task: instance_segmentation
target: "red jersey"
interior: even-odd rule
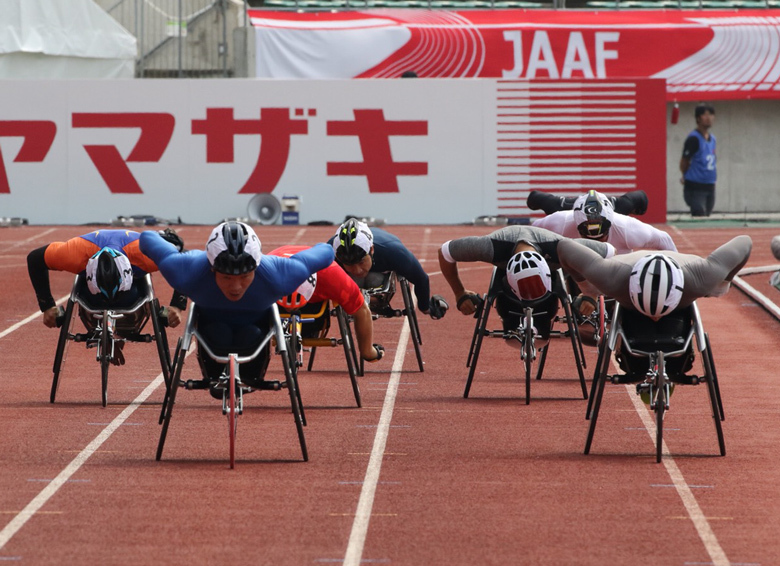
[[[312,303],[329,300],[341,306],[347,314],[352,315],[358,311],[365,301],[362,293],[357,285],[337,263],[333,262],[326,268],[317,272],[317,284],[313,295],[308,301]],[[311,246],[287,245],[271,251],[269,255],[284,257],[288,257],[309,248]]]

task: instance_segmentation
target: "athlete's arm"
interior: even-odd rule
[[[427,313],[429,309],[430,293],[430,285],[428,276],[425,272],[417,258],[404,246],[399,241],[389,243],[382,251],[385,261],[397,275],[404,277],[413,285],[418,307],[422,312]]]
[[[380,355],[373,344],[373,324],[371,312],[368,306],[364,302],[362,306],[352,315],[354,319],[356,338],[361,357],[367,361],[373,361]]]

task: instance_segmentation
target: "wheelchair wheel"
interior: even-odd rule
[[[230,469],[234,469],[235,465],[235,440],[237,429],[236,386],[237,376],[237,366],[235,356],[231,355],[229,359],[229,385],[227,393],[228,397],[227,404],[229,435],[229,447]]]
[[[415,305],[412,299],[410,286],[407,280],[402,279],[400,284],[402,291],[402,295],[404,303],[404,313],[407,317],[410,330],[411,339],[413,343],[418,364],[419,370],[423,372],[424,368],[421,351],[420,347],[422,343],[419,327],[417,319]]]
[[[466,365],[469,367],[469,371],[463,397],[468,398],[480,353],[483,339],[486,334],[486,327],[492,305],[494,298],[487,294],[484,294],[482,303],[477,308],[475,315],[476,321],[470,350]]]
[[[719,447],[720,455],[725,456],[726,452],[725,443],[722,426],[722,422],[725,418],[717,378],[713,357],[708,334],[705,333],[706,354],[704,358],[705,373],[707,377],[707,384]]]
[[[107,389],[109,368],[112,356],[112,351],[114,346],[112,337],[109,331],[109,318],[108,311],[104,311],[103,315],[99,351],[98,355],[101,367],[102,404],[105,408],[107,404]]]
[[[155,341],[165,384],[167,389],[170,385],[171,367],[171,358],[167,335],[165,328],[165,324],[161,318],[161,307],[158,299],[155,298],[152,302],[150,308],[150,318],[151,318]]]
[[[667,395],[667,386],[665,382],[665,364],[663,351],[657,352],[656,369],[656,381],[655,385],[656,389],[655,409],[656,417],[656,460],[659,464],[662,460],[663,446],[663,421],[668,402]]]
[[[60,331],[53,367],[53,377],[50,395],[50,403],[54,403],[58,389],[59,383],[59,378],[67,351],[68,342],[70,341],[70,334],[73,324],[73,313],[75,306],[74,300],[69,299],[63,317],[60,327]]]
[[[523,352],[526,383],[526,404],[530,404],[530,398],[531,378],[534,348],[533,322],[532,313],[532,309],[526,308],[525,310],[523,340]]]
[[[343,347],[354,395],[358,408],[362,407],[361,395],[356,377],[356,366],[354,361],[355,351],[355,347],[349,327],[349,322],[346,314],[340,306],[336,310],[336,314]]]
[[[596,340],[597,345],[600,346],[603,340],[606,333],[606,317],[604,296],[599,294],[598,301],[598,326]]]
[[[288,351],[287,353],[289,357],[291,374],[296,386],[295,390],[299,406],[303,406],[298,382],[299,368],[303,366],[302,357],[302,345],[300,331],[299,333],[301,322],[296,313],[289,317],[287,328],[287,343]],[[303,421],[306,425],[305,418],[303,415]]]
[[[179,337],[172,368],[170,386],[163,404],[163,413],[162,426],[156,454],[156,459],[158,462],[161,458],[173,409],[175,402],[176,394],[180,386],[180,379],[187,351],[182,348],[182,338]]]
[[[302,415],[302,405],[299,405],[295,382],[292,378],[292,374],[290,360],[289,356],[284,355],[282,359],[287,387],[289,392],[292,411],[294,418],[301,448],[303,460],[308,462],[308,452],[305,439],[303,426],[304,422]]]

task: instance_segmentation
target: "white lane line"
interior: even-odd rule
[[[377,485],[385,450],[387,438],[389,431],[409,337],[410,333],[409,329],[408,318],[404,316],[404,323],[402,328],[387,390],[371,454],[367,468],[343,564],[345,566],[360,566]]]
[[[711,559],[714,566],[727,566],[731,564],[724,551],[720,545],[711,527],[683,475],[670,453],[665,441],[662,441],[663,463],[668,474],[705,548]],[[655,423],[648,410],[631,385],[625,385],[625,389],[654,445],[656,445],[656,428]],[[613,356],[612,362],[617,367]]]
[[[38,317],[42,316],[42,312],[39,311],[16,323],[10,327],[0,333],[0,339],[1,339],[22,326],[32,321]],[[56,304],[59,305],[65,302],[70,296],[69,294],[62,297],[56,301]]]
[[[765,309],[776,318],[780,320],[780,307],[773,301],[745,281],[739,276],[735,276],[732,281],[734,285]]]
[[[28,520],[34,516],[81,467],[100,447],[163,382],[163,377],[161,372],[133,402],[129,405],[74,458],[35,498],[0,531],[0,550],[25,525]]]
[[[50,233],[58,229],[59,228],[51,228],[39,234],[30,237],[24,240],[19,241],[7,247],[5,251],[7,252],[10,249],[24,245],[29,243]]]

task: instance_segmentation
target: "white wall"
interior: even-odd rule
[[[637,129],[664,140],[663,98],[641,99],[649,88],[630,81],[577,83],[477,80],[353,80],[291,81],[289,80],[13,81],[14,89],[0,87],[0,140],[5,176],[0,173],[0,216],[22,216],[37,224],[106,222],[120,215],[146,214],[204,224],[247,214],[247,204],[255,194],[273,189],[274,196],[301,196],[301,221],[323,220],[340,221],[347,214],[372,216],[396,223],[459,223],[483,215],[528,213],[524,201],[530,188],[561,188],[572,194],[588,189],[588,177],[598,177],[600,190],[617,193],[643,186]],[[604,165],[610,156],[599,155],[591,164],[584,159],[594,122],[579,123],[577,104],[591,104],[595,96],[621,97],[623,127],[612,121],[596,127],[617,132],[599,147],[610,149],[616,139],[638,141],[618,166]],[[379,125],[369,125],[362,130],[365,136],[337,135],[339,126],[353,127],[358,113],[384,117],[400,135],[383,136]],[[18,123],[37,122],[57,128],[51,147],[39,147],[38,157],[31,157],[28,144],[46,145],[44,139],[23,138]],[[307,133],[276,136],[285,124],[268,125],[274,111]],[[232,113],[233,122],[209,123],[210,137],[198,132],[208,113]],[[371,174],[345,175],[337,163],[364,163]],[[653,173],[663,170],[663,150],[657,142],[650,150]],[[284,170],[277,183],[263,186],[263,177],[275,169]],[[654,203],[665,202],[664,188],[656,181]],[[663,93],[662,81],[643,81],[654,93]],[[152,113],[156,117],[145,131],[139,127]],[[508,95],[516,109],[506,110]],[[231,135],[236,128],[249,134]],[[255,184],[244,187],[259,172]]]

